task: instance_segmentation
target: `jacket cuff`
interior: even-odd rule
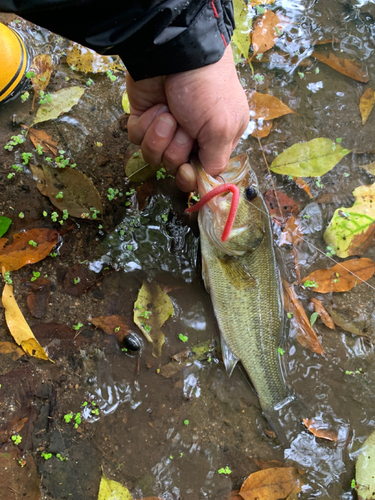
[[[137,45],[131,37],[116,48],[132,78],[136,81],[157,76],[173,74],[199,68],[217,62],[222,56],[231,39],[235,25],[234,18],[233,5],[231,0],[208,0],[189,25],[184,31],[173,38],[163,43],[159,43],[155,39],[153,45],[149,48],[138,51],[136,49]]]

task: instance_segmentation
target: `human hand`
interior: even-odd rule
[[[136,82],[127,74],[127,87],[131,110],[131,114],[128,122],[129,138],[134,144],[140,144],[145,160],[153,166],[163,162],[167,170],[176,177],[176,182],[183,191],[193,191],[196,187],[196,180],[194,171],[188,160],[196,140],[198,147],[198,156],[206,171],[212,175],[218,175],[224,170],[232,152],[246,128],[249,120],[249,111],[246,96],[238,79],[230,46],[226,48],[223,56],[218,62],[205,67],[164,77],[157,77]]]

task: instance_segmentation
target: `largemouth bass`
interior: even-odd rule
[[[227,371],[231,373],[237,361],[241,361],[258,395],[262,409],[267,414],[271,410],[277,409],[292,398],[285,384],[281,369],[278,350],[282,333],[283,313],[279,274],[275,259],[270,222],[267,208],[259,191],[256,176],[250,167],[247,155],[243,154],[230,161],[225,171],[216,179],[207,174],[197,160],[191,160],[197,172],[199,196],[202,196],[224,183],[234,183],[239,189],[239,204],[232,228],[226,240],[222,241],[223,228],[228,217],[233,194],[228,192],[214,197],[200,209],[198,219],[201,240],[202,272],[205,286],[211,297],[221,336],[223,355]]]

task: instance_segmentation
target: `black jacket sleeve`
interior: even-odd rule
[[[231,0],[108,0],[104,2],[100,0],[0,0],[0,10],[15,13],[39,25],[104,54],[119,54],[131,75],[136,80],[175,73],[198,68],[218,61],[229,43],[234,29],[233,5]]]

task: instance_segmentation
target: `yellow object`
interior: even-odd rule
[[[14,31],[0,22],[0,102],[4,101],[13,92],[23,79],[28,63],[28,55],[21,37]]]

